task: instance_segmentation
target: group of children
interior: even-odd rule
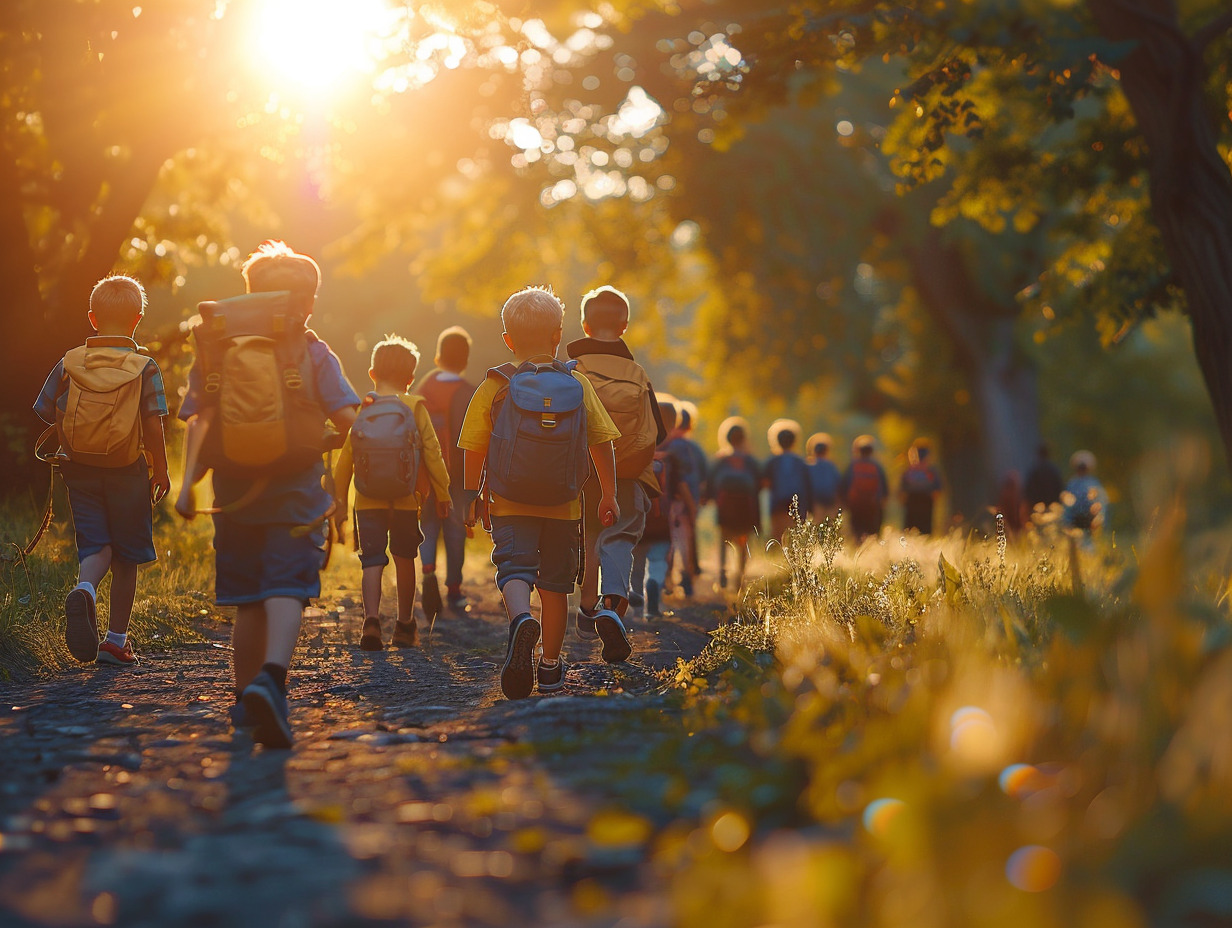
[[[629,321],[628,300],[609,286],[586,295],[580,308],[586,337],[567,345],[568,361],[558,360],[565,306],[548,287],[513,293],[502,309],[503,339],[515,360],[490,371],[477,387],[465,380],[471,338],[456,326],[440,334],[433,371],[413,388],[420,356],[414,344],[391,334],[371,352],[371,391],[361,398],[351,386],[335,353],[307,327],[321,279],[316,262],[279,242],[266,242],[243,263],[244,296],[202,304],[193,333],[195,352],[178,418],[186,421],[182,480],[174,509],[187,520],[206,512],[213,518],[217,604],[233,607],[234,723],[269,748],[291,747],[286,682],[306,604],[320,594],[330,526],[340,539],[353,524],[362,570],[363,650],[385,646],[380,610],[382,572],[392,556],[399,602],[390,642],[397,647],[417,645],[415,559],[423,556],[425,612],[467,608],[460,581],[466,537],[478,521],[491,532],[496,580],[510,623],[500,687],[509,699],[561,689],[567,675],[562,653],[570,593],[582,585],[577,635],[601,641],[604,661],[623,662],[633,651],[625,623],[635,558],[653,542],[643,537],[647,521],[665,511],[662,445],[671,438],[648,378],[621,338]],[[127,633],[139,566],[155,561],[151,512],[170,487],[161,419],[169,412],[159,367],[134,340],[147,300],[138,281],[117,275],[100,281],[91,293],[89,318],[98,335],[67,354],[49,376],[35,408],[58,432],[60,469],[68,489],[80,564],[79,581],[65,598],[66,642],[75,659],[129,665],[138,662]],[[109,630],[100,641],[96,615],[97,586],[112,572]],[[446,554],[445,601],[436,582],[437,540],[443,536]],[[195,487],[212,474],[213,506],[199,510]],[[328,473],[325,455],[335,449],[339,460]],[[530,606],[535,589],[541,602],[538,618]]]

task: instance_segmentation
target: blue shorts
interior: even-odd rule
[[[61,471],[67,488],[73,519],[78,559],[82,560],[110,546],[114,559],[133,564],[146,564],[157,560],[152,535],[152,513],[148,470],[144,457],[124,468],[107,468],[71,463],[62,464]]]
[[[325,524],[309,526],[286,524],[249,524],[236,522],[223,513],[213,515],[216,576],[216,604],[221,605],[243,605],[261,602],[273,597],[289,597],[305,603],[320,595],[320,572],[325,562]]]
[[[390,562],[386,552],[398,558],[415,559],[423,540],[417,510],[376,509],[355,510],[361,567],[384,567]]]
[[[541,590],[566,594],[572,593],[576,584],[580,560],[581,531],[580,521],[526,516],[492,516],[493,561],[497,569],[496,580],[498,590],[511,580],[521,580]]]

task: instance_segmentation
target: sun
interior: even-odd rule
[[[264,0],[253,23],[252,52],[260,68],[279,81],[318,95],[347,84],[360,75],[372,73],[389,40],[396,13],[385,0]]]

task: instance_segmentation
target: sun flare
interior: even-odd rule
[[[326,92],[373,70],[389,38],[396,12],[383,0],[264,0],[254,24],[253,53],[261,67],[273,77],[299,88],[319,94]]]

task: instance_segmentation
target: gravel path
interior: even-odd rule
[[[203,618],[203,644],[145,656],[133,671],[90,665],[29,684],[0,683],[0,926],[259,926],[263,928],[394,924],[510,926],[668,925],[662,876],[644,862],[653,822],[626,809],[629,785],[607,774],[614,758],[646,750],[647,739],[680,736],[655,689],[654,672],[699,652],[724,610],[717,604],[697,606],[651,624],[634,622],[636,655],[627,666],[605,666],[592,646],[569,637],[570,680],[563,694],[508,703],[501,697],[496,677],[507,631],[503,613],[491,595],[462,616],[443,615],[425,648],[367,654],[357,650],[361,612],[345,594],[309,612],[292,675],[291,711],[297,742],[291,752],[266,752],[229,728],[229,624]]]

